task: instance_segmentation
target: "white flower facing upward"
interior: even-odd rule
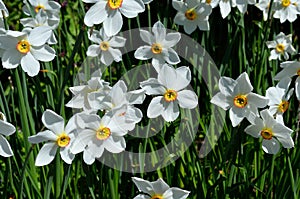
[[[95,3],[87,12],[84,18],[84,22],[87,26],[91,27],[95,24],[99,24],[103,23],[103,27],[105,32],[108,36],[112,36],[117,34],[121,30],[123,23],[123,19],[121,14],[128,18],[132,18],[136,17],[139,13],[144,12],[145,6],[142,0],[83,0],[83,2],[88,3]]]
[[[116,36],[108,37],[105,33],[103,28],[101,28],[100,31],[94,30],[93,31],[92,35],[89,34],[89,39],[95,43],[97,44],[93,44],[88,47],[87,56],[96,57],[96,56],[100,56],[100,61],[107,66],[112,65],[110,64],[114,61],[118,62],[122,60],[122,54],[120,50],[115,48],[120,48],[125,46],[126,39],[120,36]]]
[[[76,127],[75,124],[74,117],[71,118],[65,128],[64,120],[62,117],[51,110],[46,110],[42,116],[42,121],[45,127],[49,129],[38,133],[38,134],[28,137],[28,141],[35,144],[47,141],[40,150],[36,158],[35,165],[38,166],[42,166],[47,165],[51,163],[55,157],[57,151],[59,148],[61,158],[68,164],[71,164],[73,159],[74,159],[74,155],[70,151],[71,142],[73,142],[75,135],[74,135]]]
[[[257,108],[261,108],[265,107],[268,103],[268,99],[265,97],[259,95],[252,92],[253,88],[251,84],[247,73],[244,72],[235,80],[229,77],[221,77],[219,80],[219,87],[220,91],[211,99],[211,103],[212,103],[226,110],[230,109],[229,112],[229,116],[233,127],[235,127],[246,117],[249,122],[253,123],[255,119],[258,114]]]
[[[291,54],[296,52],[296,51],[292,45],[292,34],[286,35],[285,34],[281,32],[276,36],[274,41],[267,41],[266,43],[269,49],[270,48],[274,48],[271,52],[271,54],[269,58],[269,60],[277,59],[281,60],[281,56],[283,56],[286,61],[289,57],[288,53],[290,53]]]
[[[275,86],[277,87],[269,87],[266,91],[266,96],[269,100],[268,107],[269,105],[269,110],[272,115],[276,115],[276,119],[281,119],[279,120],[283,121],[282,115],[286,112],[289,107],[289,103],[288,101],[293,93],[293,89],[288,90],[289,87],[291,82],[291,78],[287,77],[285,78],[284,78]]]
[[[176,69],[166,64],[164,64],[158,75],[157,79],[155,78],[151,78],[147,80],[140,83],[141,88],[145,90],[147,95],[158,95],[152,99],[148,107],[147,112],[147,116],[150,118],[155,118],[161,115],[165,121],[169,122],[173,121],[178,117],[180,112],[179,107],[183,108],[192,109],[196,107],[198,103],[198,97],[193,91],[185,89],[189,84],[191,80],[191,72],[189,68],[185,66],[180,67]]]
[[[296,61],[287,61],[280,64],[281,68],[284,68],[273,78],[276,80],[281,80],[287,77],[291,77],[295,76],[297,77],[295,83],[295,90],[296,96],[299,102],[300,100],[300,62]]]
[[[106,82],[99,77],[92,77],[87,83],[86,85],[82,85],[71,87],[69,88],[73,95],[74,95],[73,98],[65,105],[68,107],[79,109],[88,110],[97,109],[91,104],[99,103],[103,100],[106,95],[110,92],[111,87],[110,87],[108,82]]]
[[[13,152],[9,143],[4,136],[8,136],[14,134],[16,130],[14,126],[11,124],[7,122],[5,115],[1,112],[0,113],[0,155],[4,157],[8,157],[13,156]]]
[[[267,153],[274,154],[278,153],[280,146],[279,141],[283,146],[285,148],[290,148],[294,147],[294,143],[291,136],[292,130],[285,126],[281,123],[275,120],[269,110],[266,109],[260,112],[262,119],[258,117],[255,119],[254,124],[249,125],[245,130],[246,133],[251,135],[256,138],[262,137],[263,138],[262,145],[263,150]]]
[[[164,63],[172,64],[172,65],[176,64],[180,62],[180,60],[176,52],[173,48],[179,41],[181,37],[180,33],[176,32],[177,33],[166,33],[166,30],[163,24],[159,21],[154,24],[152,28],[153,35],[148,31],[144,30],[140,30],[140,36],[142,40],[148,44],[140,47],[135,51],[134,55],[136,59],[143,60],[147,60],[152,58],[152,64],[158,73]]]
[[[32,29],[38,27],[43,26],[47,28],[48,27],[50,27],[51,28],[47,30],[51,32],[51,35],[47,42],[49,44],[56,44],[57,42],[55,35],[53,31],[58,27],[59,21],[60,20],[49,20],[47,15],[45,11],[41,9],[38,12],[33,19],[33,17],[28,18],[24,18],[20,20],[20,23],[25,27],[23,30],[23,32],[27,32],[29,34]]]
[[[0,35],[0,48],[4,50],[2,57],[2,64],[4,68],[11,69],[16,68],[20,63],[23,70],[30,76],[36,76],[40,70],[40,65],[39,61],[49,62],[53,60],[55,56],[55,50],[49,46],[45,44],[49,38],[51,33],[48,28],[44,27],[37,27],[31,31],[29,35],[25,33],[16,31],[9,31],[4,35]]]
[[[280,23],[284,23],[287,19],[289,22],[293,22],[297,19],[297,15],[300,14],[299,9],[297,4],[299,4],[300,3],[299,0],[274,0],[274,9],[275,13],[274,13],[273,17],[276,18],[280,19]]]
[[[118,116],[123,113],[125,109],[121,108],[120,110],[116,111],[114,115],[111,116],[105,115],[101,118],[95,114],[87,114],[83,112],[76,115],[75,114],[77,127],[79,128],[77,136],[72,146],[71,151],[72,153],[77,154],[83,151],[83,159],[85,163],[89,165],[93,164],[96,158],[100,158],[103,154],[105,149],[111,153],[120,153],[125,150],[126,146],[125,140],[123,136],[127,134],[126,125],[124,121],[124,117]]]
[[[184,29],[184,31],[188,34],[190,34],[195,31],[197,27],[201,30],[208,30],[210,29],[208,20],[210,15],[212,11],[212,7],[210,4],[206,3],[201,3],[197,0],[188,0],[184,2],[182,1],[177,0],[173,0],[172,3],[173,7],[178,11],[174,19],[174,22],[179,25],[183,25]]]
[[[132,177],[132,179],[134,183],[137,187],[140,192],[143,192],[140,194],[133,198],[136,199],[186,199],[188,196],[190,192],[176,187],[171,187],[166,183],[165,183],[163,179],[159,178],[159,179],[153,182],[150,182],[146,180],[136,177]]]
[[[50,20],[59,20],[60,18],[59,14],[60,12],[61,5],[57,2],[56,1],[40,0],[28,0],[29,4],[30,5],[24,5],[23,7],[23,11],[26,15],[31,16],[31,12],[28,8],[32,9],[33,14],[37,14],[41,9],[46,12],[47,15]],[[26,3],[27,3],[27,1],[23,1]]]

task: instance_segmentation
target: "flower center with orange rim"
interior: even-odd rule
[[[160,195],[156,194],[152,196],[151,199],[162,199],[164,198]]]
[[[162,46],[158,43],[154,43],[153,45],[152,43],[151,50],[154,54],[160,54],[162,51]]]
[[[30,45],[28,41],[26,40],[22,40],[18,42],[16,47],[19,52],[25,54],[29,52],[30,50]]]
[[[114,10],[120,8],[122,5],[123,0],[108,0],[108,6],[112,9]]]
[[[101,50],[103,51],[107,51],[108,50],[110,46],[109,43],[104,41],[105,42],[101,42],[100,47]]]
[[[175,90],[169,89],[165,92],[164,97],[165,101],[170,102],[175,101],[177,98],[177,92]]]
[[[289,106],[289,102],[284,100],[282,100],[280,104],[278,106],[278,111],[282,113],[283,113],[287,110]]]
[[[270,128],[266,128],[262,130],[261,131],[260,133],[263,138],[263,139],[270,140],[272,139],[273,135],[273,133],[271,129]]]
[[[45,9],[44,5],[40,4],[35,7],[35,12],[38,13],[40,9],[46,10]]]
[[[70,138],[66,133],[63,133],[59,135],[56,141],[58,146],[61,147],[67,147],[65,146],[69,145],[71,139]]]
[[[212,0],[206,0],[207,5],[208,4],[211,4]]]
[[[98,140],[106,140],[111,134],[111,132],[109,128],[107,127],[100,127],[96,132],[96,136]]]
[[[286,47],[282,44],[277,44],[276,49],[277,52],[279,53],[283,53],[285,48]]]
[[[234,98],[233,102],[234,106],[238,107],[239,108],[244,108],[247,104],[247,96],[245,95],[238,95]]]
[[[283,7],[287,7],[291,4],[290,0],[282,0],[282,5]]]
[[[194,8],[190,9],[185,12],[185,17],[189,20],[195,20],[197,18],[197,14],[195,10],[194,9]],[[209,4],[211,2],[211,0],[207,0],[206,2]],[[209,3],[207,2],[209,1]]]

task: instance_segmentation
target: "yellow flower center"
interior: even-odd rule
[[[260,133],[263,138],[263,139],[267,139],[268,140],[272,139],[273,135],[272,129],[268,128],[266,128],[262,130],[261,131]]]
[[[100,47],[101,50],[103,51],[107,51],[108,50],[110,46],[109,47],[109,43],[104,41],[105,42],[101,42]]]
[[[96,132],[96,136],[98,140],[106,140],[111,134],[110,129],[106,127],[100,127]]]
[[[40,4],[38,4],[35,8],[35,12],[38,13],[40,9],[46,10],[45,9],[44,5]]]
[[[284,100],[282,101],[281,102],[278,106],[278,111],[282,113],[283,113],[287,110],[289,106],[289,102]]]
[[[177,92],[175,90],[169,89],[165,92],[164,97],[165,101],[170,102],[175,101],[177,98]]]
[[[185,12],[185,17],[189,20],[195,20],[197,18],[197,14],[193,8],[188,10]],[[205,1],[209,4],[211,1],[212,0],[209,0]]]
[[[121,7],[122,5],[123,0],[108,0],[108,5],[110,8],[114,10],[115,9],[117,9]]]
[[[300,68],[297,72],[297,75],[300,76]]]
[[[245,95],[238,95],[234,98],[233,102],[236,107],[240,108],[244,108],[247,104],[247,96]]]
[[[282,44],[277,44],[276,49],[277,52],[279,53],[283,53],[285,48],[286,47]]]
[[[284,7],[288,7],[290,4],[291,3],[290,0],[282,0],[282,6]]]
[[[63,133],[59,135],[56,141],[58,146],[61,147],[66,147],[70,142],[70,138],[67,134]]]
[[[152,43],[151,50],[154,54],[160,54],[162,51],[162,46],[158,43],[154,43],[153,45]]]
[[[208,4],[212,4],[211,3],[212,0],[206,0],[207,5]]]
[[[151,199],[162,199],[164,198],[160,195],[156,194],[152,196]]]
[[[29,52],[30,50],[30,45],[28,41],[26,40],[22,40],[18,42],[16,47],[19,52],[25,54]]]

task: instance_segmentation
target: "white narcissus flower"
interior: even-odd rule
[[[79,109],[88,110],[94,109],[98,109],[91,104],[93,104],[100,103],[109,92],[111,88],[110,87],[108,82],[106,82],[99,77],[92,77],[87,83],[87,85],[82,85],[71,87],[69,88],[71,92],[72,92],[74,96],[73,97],[66,105],[68,107]]]
[[[201,3],[197,0],[188,0],[184,2],[182,1],[177,0],[173,0],[172,3],[173,7],[178,11],[174,19],[174,22],[179,25],[183,25],[184,29],[184,31],[188,34],[190,34],[195,31],[197,27],[201,30],[205,30],[205,31],[210,29],[208,20],[210,15],[212,11],[212,7],[210,4],[206,3]]]
[[[296,61],[287,61],[280,64],[281,68],[284,68],[273,78],[276,80],[281,80],[287,77],[290,77],[297,76],[295,83],[295,90],[296,96],[299,102],[300,100],[300,62]]]
[[[112,36],[117,34],[121,29],[123,24],[123,20],[122,15],[128,18],[132,18],[136,17],[139,13],[144,12],[145,6],[142,0],[83,0],[83,2],[88,3],[95,3],[87,12],[84,18],[84,23],[90,27],[94,25],[103,23],[103,27],[105,32],[108,36]]]
[[[30,16],[31,14],[31,12],[28,8],[32,9],[32,12],[36,14],[41,10],[41,9],[45,11],[47,15],[50,20],[59,20],[60,18],[59,14],[60,12],[61,5],[57,2],[56,1],[40,0],[28,0],[29,4],[28,6],[26,5],[23,6],[23,11],[26,15]],[[26,0],[25,2],[27,2]]]
[[[283,146],[285,148],[290,148],[294,147],[294,143],[291,136],[292,130],[285,126],[281,123],[275,120],[269,111],[269,110],[266,109],[260,112],[262,119],[258,117],[255,119],[254,124],[249,125],[245,130],[246,133],[251,135],[256,138],[262,137],[263,138],[262,145],[263,150],[267,153],[274,154],[278,153],[280,146],[279,141]]]
[[[0,35],[0,48],[4,51],[2,55],[2,64],[4,68],[11,69],[16,68],[20,63],[23,70],[30,76],[36,76],[40,70],[40,65],[39,61],[47,62],[53,60],[55,56],[55,50],[49,46],[45,44],[49,38],[51,33],[48,27],[41,26],[36,28],[31,31],[29,35],[25,33],[16,31],[9,31],[4,35]]]
[[[188,196],[190,192],[176,187],[172,187],[170,188],[168,184],[164,182],[164,180],[160,178],[154,182],[150,182],[146,180],[136,177],[132,177],[132,179],[134,183],[137,187],[140,192],[143,192],[140,194],[133,198],[136,199],[186,199]]]
[[[51,110],[46,110],[42,116],[42,121],[45,127],[49,129],[38,133],[29,137],[28,136],[28,141],[35,144],[47,141],[40,150],[36,158],[35,165],[38,166],[42,166],[47,165],[51,163],[55,157],[57,151],[59,148],[61,158],[68,164],[71,164],[74,158],[74,154],[71,153],[70,150],[71,143],[73,142],[75,135],[74,135],[76,128],[74,117],[71,118],[65,128],[64,120],[62,117]]]
[[[274,48],[271,52],[271,54],[269,58],[269,60],[277,59],[281,60],[281,56],[285,57],[284,58],[284,59],[288,59],[289,57],[288,53],[292,54],[296,52],[296,51],[292,45],[292,34],[286,35],[285,34],[281,32],[276,36],[274,41],[267,41],[266,43],[269,49],[270,48]]]
[[[198,103],[198,97],[193,91],[185,89],[189,84],[191,80],[191,72],[189,68],[185,66],[180,67],[176,69],[166,64],[164,64],[158,75],[157,79],[155,78],[151,78],[147,80],[140,83],[141,88],[145,90],[147,95],[159,95],[152,99],[148,107],[147,112],[147,116],[150,118],[155,118],[161,115],[165,121],[169,122],[174,121],[178,117],[180,112],[179,107],[183,108],[192,109],[196,107]]]
[[[180,60],[176,52],[173,48],[179,41],[181,37],[180,33],[176,32],[177,33],[166,33],[166,30],[163,24],[159,21],[154,24],[152,28],[153,35],[148,31],[144,30],[140,30],[140,36],[142,40],[148,44],[140,47],[135,51],[134,55],[136,59],[143,60],[147,60],[152,58],[152,64],[158,73],[164,63],[172,64],[172,65],[176,64],[180,62]]]
[[[288,101],[290,98],[292,94],[294,89],[292,89],[288,90],[291,82],[291,78],[289,77],[285,77],[275,86],[277,87],[269,87],[266,91],[266,96],[269,100],[268,107],[269,105],[269,110],[272,115],[276,115],[276,119],[278,119],[278,117],[282,118],[280,120],[284,121],[283,120],[282,116],[284,112],[286,112],[289,107],[289,103]]]
[[[106,98],[101,98],[91,101],[91,107],[92,107],[99,110],[106,110],[109,115],[110,113],[108,112],[114,112],[115,109],[118,109],[122,107],[127,107],[121,115],[125,117],[125,121],[129,126],[131,123],[131,127],[128,127],[128,130],[133,130],[135,126],[136,123],[140,122],[143,116],[142,112],[138,108],[134,107],[134,104],[142,104],[145,98],[145,91],[141,89],[128,92],[127,91],[127,87],[123,80],[120,80],[112,87],[110,91],[105,97]]]
[[[1,112],[0,113],[0,156],[7,157],[13,156],[13,152],[9,143],[4,136],[8,136],[14,134],[16,130],[14,126],[11,124],[7,122],[5,115]]]
[[[58,27],[59,21],[60,20],[49,20],[47,15],[45,11],[41,9],[40,9],[38,13],[36,14],[34,18],[24,18],[20,20],[21,24],[25,27],[22,32],[26,32],[29,34],[32,29],[37,27],[42,26],[50,27],[49,31],[51,32],[51,35],[47,42],[49,44],[56,44],[57,42],[55,35],[53,31],[54,30]]]
[[[87,52],[87,56],[95,57],[100,55],[100,61],[107,66],[112,65],[110,64],[114,61],[118,62],[122,60],[122,54],[120,50],[115,48],[118,48],[126,46],[125,45],[126,39],[120,36],[114,36],[108,37],[105,33],[103,28],[101,28],[100,31],[93,30],[93,32],[91,36],[89,33],[89,39],[98,45],[94,44],[89,46]]]
[[[280,19],[280,23],[284,23],[287,19],[289,22],[293,22],[297,19],[297,15],[300,14],[299,10],[298,9],[299,0],[274,0],[274,9],[275,13],[274,13],[273,17],[276,18]]]
[[[212,103],[226,110],[230,109],[229,112],[229,116],[233,127],[235,127],[246,117],[249,122],[253,123],[258,114],[257,108],[261,108],[265,107],[268,103],[268,99],[265,97],[259,95],[252,92],[253,88],[249,79],[248,75],[245,71],[235,80],[231,78],[227,77],[221,77],[219,80],[219,87],[220,91],[211,99],[211,103]]]
[[[94,163],[96,158],[100,158],[103,154],[105,149],[111,153],[120,153],[125,150],[126,146],[125,140],[123,136],[127,134],[126,125],[124,121],[124,117],[118,116],[123,113],[125,109],[121,108],[122,109],[116,111],[113,116],[104,115],[101,119],[98,115],[92,114],[87,114],[84,112],[75,115],[76,119],[76,123],[79,129],[78,134],[71,148],[71,152],[75,154],[79,153],[83,151],[83,158],[85,163],[89,165]]]

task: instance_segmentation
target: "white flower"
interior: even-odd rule
[[[274,48],[271,52],[271,54],[268,60],[277,59],[281,60],[281,55],[283,55],[285,59],[288,59],[289,57],[288,53],[290,53],[291,54],[296,52],[296,51],[292,45],[292,34],[286,35],[285,34],[281,32],[276,36],[274,41],[267,41],[266,43],[269,49],[270,48]]]
[[[126,46],[125,45],[126,39],[122,37],[118,36],[116,36],[108,37],[105,33],[103,28],[101,28],[100,31],[93,30],[93,31],[92,35],[89,35],[89,39],[95,43],[97,43],[97,45],[95,44],[91,45],[88,47],[87,56],[95,57],[100,55],[100,61],[107,66],[108,66],[114,61],[118,62],[122,60],[122,54],[120,50],[114,48],[118,48]]]
[[[82,85],[71,87],[69,88],[72,93],[74,94],[74,97],[65,105],[68,107],[79,109],[83,108],[83,110],[85,110],[98,109],[95,107],[91,105],[96,103],[95,101],[99,103],[98,100],[101,102],[104,98],[109,92],[111,88],[110,89],[109,83],[108,83],[101,79],[101,77],[92,77],[87,83],[87,85]]]
[[[300,62],[294,61],[288,61],[281,63],[280,67],[284,69],[278,73],[274,78],[276,80],[281,80],[287,77],[290,77],[297,76],[295,83],[295,90],[298,101],[300,101]]]
[[[170,188],[168,184],[165,183],[163,179],[159,178],[159,179],[153,182],[150,182],[136,177],[132,177],[132,179],[134,183],[142,194],[137,195],[134,199],[186,199],[188,196],[190,192],[179,188],[175,187]]]
[[[173,7],[178,11],[174,19],[174,23],[185,26],[184,27],[184,31],[188,34],[190,34],[195,31],[197,27],[201,30],[208,30],[210,29],[208,20],[210,15],[212,11],[212,6],[206,3],[201,3],[197,0],[188,0],[185,2],[177,0],[173,0],[172,3]]]
[[[256,7],[262,11],[263,11],[263,17],[264,21],[267,21],[268,19],[268,15],[270,7],[270,0],[259,0],[259,2],[255,4]],[[273,7],[272,5],[272,11],[273,9],[274,5]]]
[[[236,5],[238,9],[241,13],[246,13],[247,9],[247,5],[250,4],[248,5],[252,5],[256,3],[256,0],[236,0]]]
[[[245,130],[245,132],[251,135],[256,138],[261,137],[263,138],[262,145],[263,150],[267,153],[274,154],[278,153],[280,146],[279,141],[283,146],[285,148],[290,148],[294,147],[294,143],[291,137],[292,130],[280,123],[275,120],[269,111],[269,110],[266,109],[260,112],[262,119],[258,117],[255,119],[254,124],[249,125]]]
[[[196,107],[198,103],[198,97],[193,91],[185,89],[189,84],[191,80],[191,73],[189,68],[185,66],[180,67],[176,69],[165,64],[164,64],[162,68],[158,74],[158,79],[152,78],[147,80],[140,83],[141,88],[145,90],[147,95],[159,95],[154,97],[150,103],[147,110],[147,116],[150,118],[155,118],[160,115],[168,122],[174,121],[179,115],[179,106],[182,108],[192,109]]]
[[[84,18],[84,22],[87,26],[91,27],[95,24],[99,24],[103,23],[103,27],[105,32],[108,36],[112,36],[117,34],[121,30],[123,23],[123,19],[121,14],[128,18],[136,17],[139,13],[144,12],[145,6],[142,0],[83,0],[83,2],[90,3],[95,3],[87,12]]]
[[[159,21],[157,22],[156,22],[152,28],[153,35],[148,31],[144,30],[140,30],[140,36],[145,43],[149,44],[140,47],[135,51],[134,55],[136,59],[145,60],[151,59],[152,57],[152,64],[158,73],[164,63],[166,62],[170,64],[176,64],[180,62],[180,60],[176,52],[172,47],[174,47],[179,41],[181,37],[180,33],[176,32],[177,33],[166,33],[166,30],[163,24]]]
[[[236,3],[232,1],[234,0],[220,0],[219,2],[220,12],[223,19],[227,17],[231,11],[231,6],[232,8],[235,4]]]
[[[276,18],[280,19],[280,23],[284,23],[287,19],[289,22],[293,22],[297,19],[297,15],[300,14],[300,13],[297,7],[297,4],[299,4],[299,1],[297,0],[274,0],[274,9],[275,13],[274,13],[273,17]]]
[[[36,14],[34,18],[24,18],[20,20],[21,24],[25,27],[23,30],[23,32],[27,32],[29,34],[32,29],[37,27],[42,26],[50,27],[49,31],[51,32],[51,35],[47,42],[49,44],[56,44],[57,42],[55,35],[53,31],[54,30],[58,27],[59,21],[60,20],[49,20],[45,11],[41,9],[40,9],[38,13]]]
[[[2,64],[4,68],[10,69],[15,68],[20,64],[22,68],[29,76],[33,76],[37,75],[40,69],[40,65],[39,61],[43,61],[45,62],[53,60],[55,56],[55,52],[53,48],[45,44],[49,38],[51,33],[47,27],[42,26],[36,28],[31,31],[29,35],[25,33],[16,31],[7,31],[6,35],[0,35],[0,48],[4,50],[2,57]]]
[[[29,4],[31,4],[27,6],[27,5],[23,6],[23,11],[26,15],[30,16],[32,12],[36,14],[42,9],[43,10],[47,13],[48,18],[51,20],[59,20],[60,17],[59,16],[61,6],[58,2],[45,0],[28,0]],[[28,6],[31,10],[32,8],[31,12],[28,8]],[[27,3],[27,1],[24,1],[24,3]]]
[[[14,134],[16,130],[14,126],[6,121],[6,119],[5,115],[1,112],[0,113],[0,155],[4,157],[9,157],[13,155],[13,152],[9,143],[4,136],[8,136]]]
[[[9,13],[5,5],[2,0],[0,0],[0,9],[1,13],[0,14],[0,18],[7,17],[8,17]],[[4,12],[4,17],[3,15]],[[2,12],[3,10],[3,14]]]
[[[78,133],[78,135],[75,140],[70,151],[75,154],[79,153],[83,151],[83,158],[86,164],[92,164],[96,158],[100,158],[103,154],[105,149],[112,153],[119,153],[125,150],[126,146],[125,140],[123,136],[127,134],[127,130],[124,128],[124,118],[118,115],[125,111],[122,107],[120,110],[116,111],[113,116],[104,115],[101,119],[98,115],[92,114],[87,114],[83,112],[76,115],[76,121],[78,128],[81,128]]]
[[[243,72],[235,81],[231,78],[227,77],[221,77],[219,80],[219,87],[220,91],[211,99],[211,103],[212,103],[226,110],[230,109],[229,112],[230,119],[234,128],[246,117],[249,122],[253,123],[255,118],[259,114],[257,108],[262,108],[266,106],[268,102],[267,98],[259,95],[252,92],[253,88],[251,84],[247,72]]]
[[[49,130],[42,131],[35,135],[28,137],[28,141],[35,144],[47,141],[40,150],[36,158],[35,165],[38,166],[42,166],[47,165],[52,162],[58,149],[60,150],[60,155],[64,162],[70,165],[75,155],[70,152],[70,146],[74,139],[74,131],[76,128],[75,124],[74,117],[71,118],[65,128],[64,121],[62,117],[51,110],[46,110],[42,116],[42,122]]]
[[[292,89],[288,90],[289,86],[291,82],[291,78],[287,77],[285,77],[275,86],[277,87],[271,87],[266,90],[266,96],[269,100],[268,107],[269,105],[269,110],[272,115],[275,115],[276,113],[276,120],[279,116],[280,117],[282,118],[279,120],[283,120],[282,116],[285,111],[289,108],[289,104],[288,100],[289,100],[292,94],[294,89]]]

